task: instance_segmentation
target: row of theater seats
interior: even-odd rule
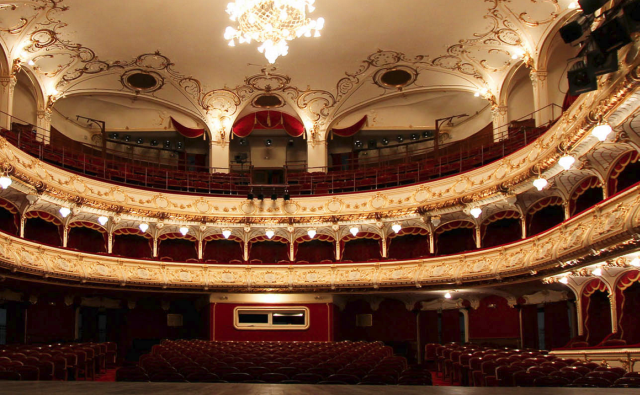
[[[357,384],[380,385],[431,385],[431,373],[421,368],[408,366],[405,357],[393,356],[392,349],[378,342],[222,342],[196,341],[164,341],[161,345],[154,347],[151,353],[141,356],[138,366],[119,368],[116,373],[116,381],[189,382],[277,383],[288,384]]]
[[[471,344],[459,344],[454,343],[445,345],[432,344],[426,345],[426,361],[436,364],[437,374],[453,384],[482,387],[625,387],[640,388],[640,372],[627,372],[624,368],[603,366],[594,362],[559,357],[548,355],[546,351],[489,348]]]
[[[143,187],[199,193],[245,195],[250,192],[251,177],[243,173],[210,173],[209,168],[193,169],[186,167],[176,167],[158,168],[149,163],[114,157],[104,160],[99,151],[94,150],[90,153],[79,153],[64,147],[60,147],[44,144],[32,132],[21,132],[2,129],[0,133],[12,143],[26,152],[47,162],[78,172],[99,178]],[[436,159],[426,159],[424,155],[408,156],[405,163],[384,166],[374,163],[375,168],[358,170],[356,164],[350,165],[354,169],[323,172],[288,172],[284,181],[288,186],[288,193],[294,196],[301,195],[349,192],[397,186],[421,182],[473,169],[501,158],[512,153],[530,143],[547,130],[548,126],[528,130],[528,138],[523,139],[519,133],[505,140],[482,147],[448,154],[444,153]]]
[[[106,371],[107,366],[115,366],[117,347],[115,343],[109,342],[107,343],[77,343],[45,345],[41,346],[27,345],[14,345],[4,346],[0,351],[0,380],[41,380],[45,381],[58,380],[76,380],[80,378],[93,380],[96,374]]]

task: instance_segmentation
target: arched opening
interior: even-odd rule
[[[359,232],[355,238],[352,234],[348,235],[341,240],[341,252],[342,261],[363,262],[376,260],[376,261],[381,259],[381,237],[377,234],[369,232]]]
[[[36,89],[28,75],[24,71],[20,71],[17,76],[17,83],[14,90],[13,99],[13,114],[12,123],[19,125],[27,125],[32,129],[33,126],[37,125],[37,119],[38,97]],[[37,133],[42,134],[42,130]]]
[[[17,236],[18,234],[20,224],[18,209],[12,204],[4,199],[0,199],[0,230],[5,232],[9,234]]]
[[[562,198],[555,196],[544,198],[531,205],[527,213],[527,238],[543,232],[563,222],[565,217]]]
[[[80,221],[76,222],[72,222],[69,226],[70,226],[67,243],[67,248],[76,249],[80,251],[92,253],[105,253],[107,250],[107,233],[105,229],[96,224],[89,222]]]
[[[243,245],[242,241],[238,236],[230,235],[228,239],[225,239],[223,235],[218,234],[216,235],[210,235],[204,238],[203,243],[203,259],[205,263],[239,263],[243,261]]]
[[[454,221],[443,225],[436,229],[435,248],[436,255],[444,255],[455,254],[476,249],[475,236],[475,224],[468,221]]]
[[[296,262],[303,263],[318,263],[322,262],[326,263],[335,261],[335,240],[331,237],[326,235],[318,234],[311,240],[307,235],[296,239],[295,246],[295,256]]]
[[[197,245],[197,239],[193,236],[189,234],[183,235],[180,233],[165,233],[158,237],[158,257],[162,260],[185,262],[188,260],[198,260]]]
[[[508,88],[507,102],[509,122],[513,125],[519,127],[536,127],[534,119],[527,116],[535,111],[533,87],[531,81],[528,67],[521,66],[515,73]],[[518,121],[517,125],[514,125],[513,121]]]
[[[270,239],[265,236],[259,236],[254,238],[249,241],[249,251],[250,263],[254,263],[258,264],[262,263],[269,264],[274,264],[280,262],[289,262],[289,244],[287,239],[283,237],[275,235]]]
[[[522,229],[520,217],[519,213],[515,211],[505,211],[503,212],[497,213],[486,219],[481,225],[482,243],[482,248],[489,248],[517,241],[521,239]]]
[[[616,161],[615,165],[611,169],[608,181],[608,196],[612,196],[616,193],[621,191],[634,185],[640,180],[640,161],[638,161],[640,156],[636,150],[625,154],[622,157]]]
[[[640,271],[633,270],[624,274],[619,280],[616,288],[618,309],[618,324],[619,338],[627,344],[631,345],[640,343],[640,332],[636,329],[640,327],[640,317],[637,312],[640,311],[640,275]]]
[[[144,233],[135,228],[121,228],[114,231],[113,236],[112,254],[132,258],[152,258],[152,247],[153,239],[148,233]]]
[[[603,190],[597,177],[590,177],[582,182],[574,191],[569,202],[570,214],[572,216],[590,208],[603,200]]]
[[[40,211],[30,211],[25,214],[26,219],[24,231],[24,238],[30,240],[40,243],[58,247],[62,246],[62,224],[60,220],[51,214]]]
[[[421,228],[402,228],[400,232],[391,234],[388,238],[388,257],[392,259],[403,260],[416,258],[430,255],[429,234],[428,230]]]
[[[600,279],[593,279],[584,289],[582,299],[583,316],[585,337],[590,346],[595,346],[599,344],[612,332],[611,319],[611,308],[609,298],[609,291],[605,284]]]

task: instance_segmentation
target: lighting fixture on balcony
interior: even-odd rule
[[[568,284],[568,277],[566,276],[562,277],[558,280],[558,281],[563,284]]]
[[[391,226],[393,227],[391,227],[394,232],[397,233],[401,231],[402,227],[400,223],[396,223]]]
[[[5,174],[0,177],[0,185],[2,188],[3,189],[7,189],[12,183],[12,182],[11,178],[7,175]]]
[[[354,226],[350,228],[350,232],[355,238],[359,232],[359,228]]]
[[[561,157],[558,161],[558,164],[565,170],[569,170],[575,162],[575,158],[573,156],[565,154],[565,155]]]
[[[636,267],[640,267],[640,257],[635,257],[635,258],[631,260],[630,265]]]
[[[482,209],[478,207],[474,207],[468,212],[475,218],[479,218],[479,217],[482,213]]]
[[[533,184],[537,189],[538,191],[542,191],[548,184],[548,181],[540,176],[535,180],[534,179]]]
[[[182,227],[181,226],[179,230],[182,235],[185,236],[188,234],[189,230],[189,228],[185,226]]]
[[[65,218],[71,213],[71,211],[70,209],[66,207],[63,207],[59,209],[60,214]]]
[[[98,216],[98,221],[103,227],[108,222],[109,218],[105,216],[101,216],[99,218]]]
[[[592,272],[592,275],[597,276],[601,276],[602,274],[602,269],[599,267],[595,268]]]
[[[222,234],[225,239],[228,239],[230,236],[232,232],[231,231],[231,230],[226,229],[222,231]]]
[[[314,20],[307,18],[307,13],[311,13],[316,9],[313,5],[316,0],[237,0],[228,4],[226,11],[230,16],[231,21],[238,22],[238,28],[228,26],[224,33],[224,38],[229,41],[229,46],[235,46],[236,38],[240,44],[245,43],[249,44],[254,40],[263,44],[257,49],[264,54],[269,63],[274,63],[279,56],[284,56],[288,54],[288,46],[287,42],[301,36],[310,37],[319,37],[324,25],[324,18]]]
[[[314,238],[316,234],[316,230],[314,229],[309,229],[307,233],[308,233],[308,237],[311,239],[313,239]]]
[[[594,136],[600,141],[605,141],[607,137],[612,131],[612,127],[608,124],[603,122],[594,127],[591,133]]]
[[[146,233],[149,227],[150,226],[146,223],[142,223],[139,225],[139,229],[144,233]]]
[[[451,293],[450,292],[446,292],[444,296],[447,299],[451,299],[452,297]]]
[[[275,234],[275,232],[274,231],[269,229],[270,230],[266,230],[265,235],[266,233],[267,238],[271,239]]]

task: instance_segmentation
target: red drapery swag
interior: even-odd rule
[[[307,235],[302,236],[296,239],[294,243],[294,259],[297,259],[298,245],[302,243],[314,241],[313,240],[327,241],[328,242],[335,243],[335,239],[332,237],[328,235],[320,234],[316,234],[316,236],[312,239]],[[334,254],[335,256],[335,251]]]
[[[408,240],[403,240],[402,236],[428,236],[430,232],[426,229],[418,227],[408,227],[400,229],[400,232],[390,234],[387,239],[388,240],[387,249],[388,257],[398,259],[407,259],[419,256],[429,255],[429,242],[427,238],[424,242],[416,242],[415,238],[408,238],[409,244],[404,242]],[[395,248],[392,248],[392,240],[396,238],[400,239],[394,244]]]
[[[569,202],[569,206],[571,215],[573,215],[576,208],[576,203],[577,199],[589,189],[592,188],[600,187],[600,182],[598,178],[594,176],[591,176],[579,184],[575,189],[573,193]]]
[[[87,228],[98,231],[101,233],[107,233],[106,229],[99,225],[91,222],[85,221],[76,221],[69,224],[70,229],[71,228],[75,227],[82,228],[82,227]]]
[[[373,239],[378,241],[380,252],[380,256],[382,256],[382,240],[381,236],[375,233],[371,232],[360,232],[355,236],[351,235],[353,234],[348,234],[340,240],[340,256],[342,260],[344,254],[345,246],[348,241],[359,239]]]
[[[367,114],[361,120],[352,125],[348,127],[339,129],[333,128],[332,133],[338,136],[343,137],[350,137],[354,135],[358,132],[364,127],[367,122]]]
[[[467,221],[453,221],[445,224],[436,229],[436,234],[440,234],[450,230],[462,228],[475,228],[475,224],[473,222]]]
[[[586,334],[586,338],[590,345],[594,345],[592,333],[592,329],[598,329],[603,323],[596,322],[590,317],[591,297],[597,292],[602,292],[608,294],[610,293],[605,283],[599,279],[594,279],[585,286],[582,293],[582,304],[584,324],[584,329]],[[608,333],[608,329],[604,331]]]
[[[389,235],[388,236],[389,242],[394,238],[403,236],[408,235],[420,235],[424,236],[429,235],[429,231],[426,229],[418,227],[409,227],[405,228],[402,228],[398,233],[394,232]]]
[[[234,235],[230,235],[228,239],[221,234],[207,235],[203,240],[203,259],[207,260],[209,259],[227,263],[232,260],[243,260],[244,243],[242,239]],[[237,243],[239,249],[234,253],[228,249],[222,250],[216,247],[215,253],[206,247],[208,243],[214,241],[229,241]]]
[[[223,237],[225,236],[221,234],[212,234],[214,235],[209,235],[204,238],[203,241],[204,242],[219,240],[224,240],[235,241],[239,243],[243,243],[241,238],[234,235],[231,235],[227,238]]]
[[[510,211],[505,211],[496,213],[491,216],[484,221],[481,226],[481,239],[483,239],[486,233],[486,229],[488,225],[494,222],[504,219],[516,219],[520,218],[520,213],[516,211],[508,210]]]
[[[617,192],[618,177],[630,163],[636,163],[640,157],[639,153],[636,151],[631,151],[623,155],[616,163],[611,172],[609,176],[608,183],[608,195],[611,196]]]
[[[261,111],[247,115],[236,122],[232,129],[234,134],[239,137],[246,137],[255,129],[284,129],[289,136],[296,137],[301,137],[304,133],[304,126],[302,122],[293,116],[277,111],[268,111]]]
[[[3,199],[0,199],[0,207],[4,208],[12,214],[18,214],[18,210],[17,207],[10,202]]]
[[[177,121],[172,117],[170,117],[172,125],[179,133],[185,137],[190,138],[196,138],[204,135],[205,129],[201,129],[189,128],[183,125]]]
[[[557,196],[550,196],[552,197],[547,197],[539,200],[530,207],[527,213],[528,222],[535,213],[550,205],[562,205],[563,201],[561,197]]]
[[[62,223],[58,218],[53,215],[46,212],[40,211],[30,211],[25,214],[25,218],[39,218],[52,223],[58,226],[62,226]]]
[[[197,238],[194,236],[190,234],[183,235],[180,233],[167,233],[160,235],[158,238],[159,241],[170,239],[182,239],[197,242]]]
[[[289,243],[288,239],[285,238],[281,236],[275,235],[270,239],[265,235],[260,235],[262,236],[257,236],[249,240],[248,244],[248,248],[249,256],[251,256],[251,248],[254,243],[265,242],[276,242],[280,243],[287,244]]]
[[[136,228],[122,228],[115,230],[113,233],[114,236],[119,235],[134,235],[141,236],[148,239],[153,239],[152,235],[146,232],[142,232],[142,231]]]

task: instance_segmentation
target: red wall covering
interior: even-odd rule
[[[243,261],[243,244],[230,240],[211,240],[204,243],[203,258],[205,260],[215,260],[221,263],[227,263],[233,260],[238,260]]]
[[[376,311],[372,311],[369,303],[365,301],[359,300],[348,303],[340,315],[340,327],[339,340],[359,340],[374,341],[378,340],[387,342],[408,341],[415,341],[416,337],[416,317],[414,313],[406,309],[405,304],[397,300],[385,299],[380,303],[379,307]],[[356,314],[372,314],[372,327],[356,327]]]
[[[429,244],[429,235],[416,235],[410,234],[393,238],[388,241],[388,257],[400,260],[413,258],[430,255]]]
[[[36,304],[28,306],[26,314],[27,343],[49,343],[61,341],[70,341],[74,340],[75,334],[75,306],[66,306],[62,299],[54,300],[49,300],[40,298]]]
[[[221,341],[322,341],[333,340],[333,334],[334,324],[333,320],[334,310],[333,304],[284,304],[270,305],[248,304],[230,304],[210,303],[211,325],[210,339]],[[309,309],[309,320],[310,325],[307,330],[238,330],[234,328],[234,309],[241,306],[303,306]]]
[[[509,307],[505,298],[495,295],[491,295],[481,299],[478,309],[470,309],[469,314],[469,336],[470,340],[485,339],[497,339],[520,338],[519,317],[519,311],[515,308]],[[495,308],[490,308],[489,305],[495,305]]]

